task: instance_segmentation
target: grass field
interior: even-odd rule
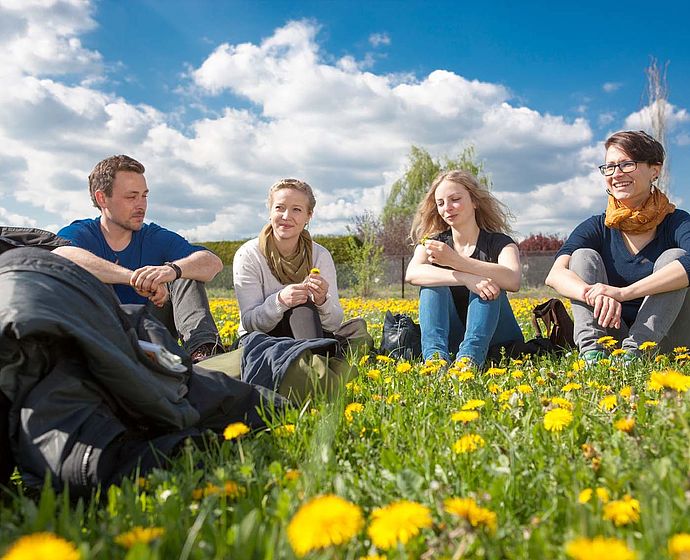
[[[625,367],[617,355],[589,369],[574,356],[509,361],[480,373],[436,362],[424,364],[378,358],[358,359],[359,374],[332,403],[320,398],[288,412],[263,432],[243,434],[242,426],[230,426],[225,437],[209,437],[203,449],[188,445],[171,467],[102,491],[94,500],[74,503],[46,487],[38,500],[25,497],[21,485],[13,485],[0,507],[0,550],[8,558],[161,558],[374,558],[641,559],[690,558],[690,434],[687,390],[690,386],[687,348],[678,348],[671,356],[656,355],[653,346],[642,360]],[[416,315],[416,300],[348,300],[343,301],[347,316],[364,316],[378,337],[385,309]],[[234,300],[212,300],[213,309],[226,342],[230,342],[238,319]],[[536,299],[512,299],[513,309],[529,338],[529,313]]]

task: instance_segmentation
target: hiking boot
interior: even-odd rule
[[[580,353],[579,359],[583,360],[587,366],[592,367],[597,365],[600,360],[608,358],[608,354],[602,350],[593,349]]]
[[[192,363],[197,363],[214,356],[220,354],[225,353],[225,349],[221,344],[211,343],[204,343],[196,348],[191,354]]]

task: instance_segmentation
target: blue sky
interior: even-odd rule
[[[605,208],[604,187],[595,167],[604,158],[601,143],[613,130],[648,127],[644,70],[652,56],[668,66],[669,93],[667,150],[670,155],[672,199],[684,208],[690,198],[686,178],[690,170],[690,48],[684,40],[690,9],[685,3],[664,3],[653,11],[648,4],[471,2],[324,2],[38,1],[0,0],[0,77],[5,85],[0,95],[0,223],[56,229],[75,218],[95,215],[87,194],[86,177],[96,161],[114,153],[128,153],[146,164],[151,195],[148,218],[199,241],[253,237],[265,220],[266,188],[281,176],[296,176],[309,181],[318,190],[314,232],[341,233],[356,214],[381,208],[390,184],[403,172],[410,145],[424,146],[435,155],[455,154],[472,144],[491,174],[496,194],[514,210],[517,232],[566,232],[582,219]]]

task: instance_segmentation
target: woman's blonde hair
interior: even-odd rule
[[[316,204],[316,200],[311,186],[305,182],[297,179],[290,178],[286,178],[278,181],[271,186],[269,190],[267,204],[269,209],[271,208],[273,196],[277,191],[288,188],[296,190],[306,195],[308,199],[308,212],[312,214]]]
[[[511,233],[509,222],[513,217],[507,207],[494,197],[486,187],[479,182],[475,176],[468,172],[460,170],[443,171],[437,175],[418,207],[411,226],[410,237],[413,243],[419,243],[423,238],[432,236],[448,229],[448,225],[442,218],[437,209],[435,192],[439,185],[445,180],[461,185],[468,190],[470,197],[476,208],[476,221],[479,228],[490,232]]]

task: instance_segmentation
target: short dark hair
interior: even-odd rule
[[[643,131],[622,131],[614,134],[607,139],[605,145],[606,150],[613,145],[617,146],[630,157],[636,161],[647,163],[651,165],[664,163],[665,155],[665,151],[661,143],[650,135]]]
[[[117,171],[129,171],[141,174],[145,173],[145,168],[141,163],[126,155],[114,155],[99,162],[93,169],[89,176],[89,190],[93,205],[100,209],[95,197],[96,191],[103,191],[106,197],[112,197],[113,185]]]

